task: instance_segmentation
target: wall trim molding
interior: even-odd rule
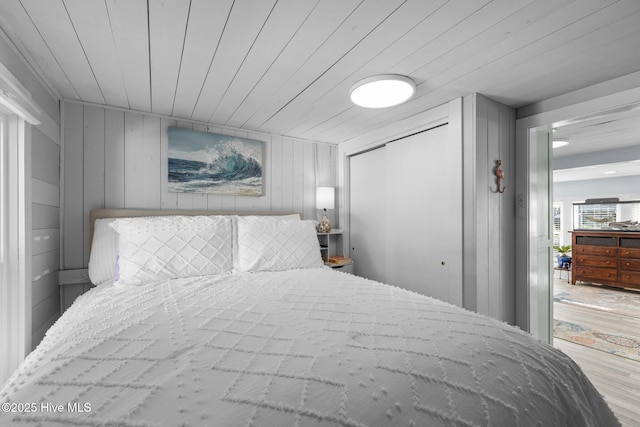
[[[0,374],[4,377],[14,371],[31,350],[32,327],[31,296],[31,259],[31,159],[30,128],[24,120],[16,115],[6,116],[4,139],[3,144],[7,162],[2,168],[6,182],[5,194],[7,205],[5,230],[7,237],[4,242],[6,259],[2,260],[6,267],[2,272],[3,287],[0,311],[2,323],[11,327],[3,330]],[[5,378],[0,378],[0,382],[4,382]]]

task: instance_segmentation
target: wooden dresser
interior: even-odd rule
[[[583,231],[578,230],[572,232],[572,284],[581,281],[603,284],[611,286],[640,289],[640,232]]]

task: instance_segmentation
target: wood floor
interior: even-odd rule
[[[608,353],[555,338],[553,345],[560,349],[578,363],[594,385],[604,397],[621,422],[623,426],[640,427],[640,362],[613,355]],[[555,302],[554,307],[554,318],[583,325],[600,331],[623,335],[640,339],[640,317],[623,316],[573,305]],[[640,303],[637,310],[640,316]]]

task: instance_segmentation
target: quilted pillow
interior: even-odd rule
[[[241,216],[235,215],[232,216],[233,238],[233,269],[239,271],[240,269],[239,261],[240,259],[238,249],[238,242],[237,219]],[[268,215],[258,216],[254,215],[246,216],[242,216],[245,218],[258,218],[256,217],[263,218],[262,221],[267,222],[298,221],[301,219],[299,214],[288,214],[284,215],[274,215],[272,216]]]
[[[237,226],[238,254],[237,270],[242,272],[257,271],[279,271],[283,270],[320,267],[324,266],[320,253],[320,249],[314,221],[290,221],[282,220],[278,221],[268,217],[237,217],[236,222]]]
[[[198,216],[167,216],[165,217],[146,217],[115,220],[111,225],[119,234],[118,255],[119,277],[118,284],[135,285],[167,279],[222,274],[232,270],[232,232],[230,217]]]
[[[94,231],[88,267],[88,272],[90,279],[93,284],[98,285],[105,283],[110,283],[114,281],[114,267],[116,263],[118,252],[118,233],[109,225],[117,219],[111,218],[97,219],[94,224]]]

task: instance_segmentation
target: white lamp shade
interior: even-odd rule
[[[316,209],[334,209],[335,191],[335,187],[318,187],[316,190]]]

